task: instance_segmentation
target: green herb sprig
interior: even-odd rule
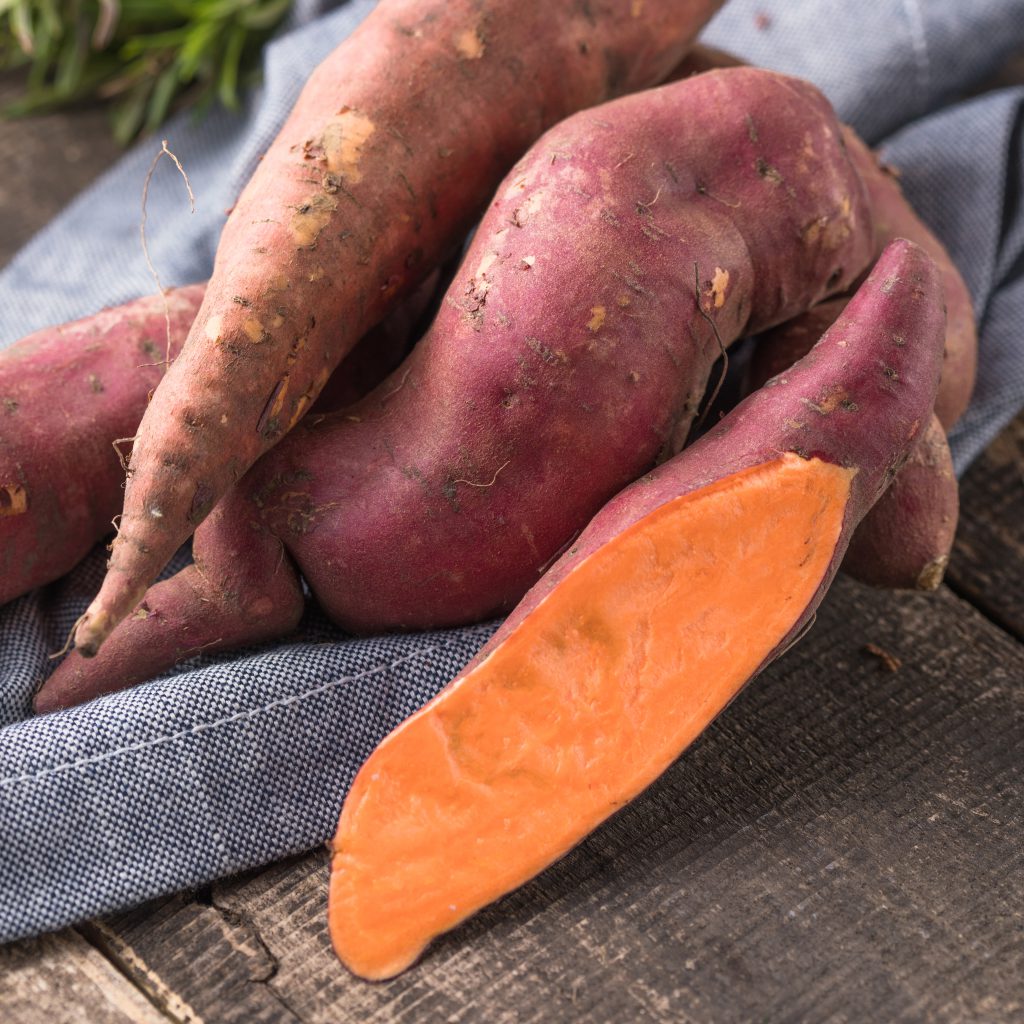
[[[7,116],[23,116],[99,99],[110,103],[114,136],[125,145],[142,132],[153,132],[177,105],[194,104],[201,110],[216,99],[231,109],[238,106],[241,87],[253,77],[262,45],[290,8],[292,0],[0,0],[0,68],[27,67],[24,94],[2,112]]]

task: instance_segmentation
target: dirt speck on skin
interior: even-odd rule
[[[729,284],[730,276],[728,271],[716,266],[711,284],[711,292],[714,308],[718,309],[722,307],[725,301],[726,292]]]
[[[28,510],[28,493],[21,484],[0,484],[0,517],[11,517],[23,514]]]
[[[477,28],[467,28],[455,36],[455,48],[460,57],[467,60],[479,60],[485,55],[486,45]]]
[[[321,151],[328,171],[332,174],[341,176],[348,185],[358,184],[363,178],[360,163],[364,146],[376,130],[376,125],[369,117],[349,107],[342,107],[338,114],[328,122],[318,143],[309,148],[309,152],[318,156]]]
[[[849,411],[856,411],[857,405],[851,400],[847,391],[842,386],[837,385],[824,395],[817,403],[810,400],[805,400],[805,404],[810,408],[823,415],[831,414],[839,408]]]
[[[784,181],[783,177],[779,171],[762,157],[758,157],[755,163],[755,168],[757,173],[762,179],[767,181],[776,186],[781,185]]]
[[[328,195],[318,194],[305,203],[296,208],[290,223],[290,227],[294,244],[299,248],[309,248],[313,247],[322,231],[326,228],[338,206],[337,200]]]

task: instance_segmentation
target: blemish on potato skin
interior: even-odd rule
[[[711,284],[711,292],[714,308],[721,308],[725,302],[726,292],[729,284],[730,276],[728,271],[716,266]]]
[[[338,206],[337,200],[327,195],[319,194],[297,207],[289,225],[294,243],[299,248],[313,248],[320,234],[329,223]]]
[[[316,156],[321,155],[329,172],[341,176],[350,184],[357,184],[364,179],[359,165],[365,145],[376,130],[376,125],[370,118],[345,105],[328,123],[320,137],[319,143],[307,144],[307,153]]]
[[[223,318],[219,315],[213,315],[207,322],[205,329],[205,335],[208,340],[213,343],[219,343],[223,336]]]
[[[775,167],[771,165],[762,157],[758,157],[755,162],[755,168],[758,176],[775,186],[781,185],[784,180],[780,172]]]
[[[28,510],[28,493],[22,484],[0,484],[0,517],[11,517],[23,514]]]
[[[479,32],[478,28],[474,27],[464,30],[457,34],[454,41],[456,50],[460,57],[467,60],[478,60],[483,57],[486,49],[485,43]]]
[[[245,320],[242,325],[242,330],[251,342],[258,344],[262,342],[267,337],[267,333],[258,319],[251,317]]]
[[[598,305],[591,309],[591,318],[587,325],[588,329],[592,332],[598,332],[604,324],[606,319],[606,307],[602,305]]]
[[[803,400],[804,404],[819,413],[825,415],[831,414],[837,409],[841,408],[845,411],[856,411],[858,407],[852,400],[846,390],[842,386],[836,385],[817,402],[807,399]]]
[[[541,358],[543,362],[549,365],[568,363],[568,358],[564,351],[551,349],[537,338],[529,336],[526,340],[527,346]]]

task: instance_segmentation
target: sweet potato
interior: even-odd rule
[[[700,77],[578,114],[550,131],[507,178],[476,235],[429,334],[392,378],[346,414],[308,423],[260,462],[195,536],[196,567],[155,587],[94,660],[71,654],[37,697],[39,710],[65,706],[150,676],[200,647],[210,650],[268,638],[288,628],[302,610],[297,567],[328,615],[345,628],[362,631],[456,625],[510,610],[606,499],[651,466],[680,424],[688,422],[722,344],[788,317],[859,275],[871,249],[866,195],[839,142],[838,126],[824,98],[811,85],[768,72],[743,68]]]
[[[965,411],[974,387],[977,355],[977,335],[971,299],[965,282],[940,241],[924,225],[903,196],[894,172],[882,164],[850,128],[843,129],[853,159],[870,191],[878,252],[894,238],[904,237],[919,243],[937,262],[943,282],[947,312],[947,334],[943,374],[935,407],[939,423],[932,424],[909,459],[906,477],[883,496],[862,523],[849,550],[843,571],[865,583],[882,587],[932,590],[939,586],[951,552],[958,514],[958,487],[944,430],[952,426]],[[798,361],[842,311],[847,300],[839,297],[805,313],[759,340],[748,371],[747,390],[754,390]],[[668,78],[672,81],[721,68],[744,66],[744,62],[724,51],[697,44]]]
[[[977,332],[972,300],[964,279],[942,243],[919,218],[904,196],[899,186],[897,172],[883,164],[851,129],[845,127],[844,136],[848,151],[864,182],[870,197],[877,249],[881,251],[892,239],[900,237],[914,241],[928,252],[939,267],[947,318],[942,377],[936,401],[935,413],[946,431],[952,427],[965,412],[974,389],[977,360]]]
[[[185,347],[146,411],[132,454],[121,525],[103,586],[78,627],[75,640],[83,654],[93,654],[116,623],[129,614],[174,552],[250,465],[301,419],[340,360],[362,334],[461,239],[504,173],[546,127],[577,110],[661,80],[722,0],[554,0],[532,14],[517,0],[383,0],[357,31],[315,70],[287,122],[243,192],[225,226],[209,288]]]
[[[167,291],[167,303],[159,296],[146,297],[68,324],[43,329],[0,352],[0,412],[3,442],[0,452],[0,605],[66,573],[98,542],[113,531],[112,521],[122,504],[124,471],[113,442],[126,451],[166,365],[169,318],[172,348],[179,348],[198,310],[205,286],[199,284]],[[317,401],[321,412],[346,407],[366,394],[400,363],[411,347],[420,318],[432,301],[439,275],[436,271],[350,352]]]
[[[99,540],[112,530],[111,521],[122,505],[124,472],[111,442],[134,435],[149,395],[163,376],[168,341],[164,299],[156,295],[59,327],[40,330],[0,354],[0,605],[67,572]],[[169,293],[166,306],[174,343],[179,347],[198,309],[204,289],[194,286]]]
[[[842,564],[844,572],[864,584],[891,589],[935,590],[940,585],[951,553],[958,517],[959,493],[946,434],[938,417],[934,415],[928,429],[920,436],[902,472],[859,525]],[[791,366],[809,350],[815,339],[839,317],[849,300],[845,295],[825,302],[760,337],[748,368],[746,390],[755,390],[779,375],[783,378]],[[946,358],[942,377],[945,381],[949,364]],[[939,262],[941,276],[945,278],[945,267]]]
[[[847,145],[869,191],[878,250],[898,236],[910,238],[930,253],[939,268],[947,311],[947,329],[942,375],[936,405],[937,420],[920,439],[898,484],[891,487],[860,525],[843,566],[845,572],[864,583],[881,587],[932,590],[939,586],[952,549],[958,514],[958,487],[944,430],[952,425],[965,409],[974,385],[977,339],[972,304],[965,282],[940,241],[923,224],[903,197],[896,178],[849,129],[845,130]],[[835,297],[760,337],[748,370],[748,388],[756,389],[800,359],[842,310],[848,298]]]
[[[951,455],[945,433],[937,417],[933,416],[927,429],[913,446],[910,456],[890,486],[867,515],[854,534],[842,566],[844,572],[869,585],[891,589],[936,590],[942,581],[952,549],[958,518],[958,489]]]
[[[410,966],[431,939],[539,872],[655,779],[733,698],[745,683],[800,636],[832,579],[855,526],[901,464],[934,405],[944,334],[938,274],[928,255],[908,241],[891,245],[840,320],[780,386],[754,394],[696,444],[616,496],[523,601],[474,661],[445,691],[386,738],[359,771],[345,802],[333,847],[329,915],[333,947],[350,970],[369,979],[387,978]]]

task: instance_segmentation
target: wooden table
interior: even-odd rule
[[[811,635],[752,685],[660,781],[548,872],[438,942],[417,967],[387,985],[363,984],[344,972],[330,951],[325,922],[327,856],[324,850],[50,935],[0,948],[0,1019],[6,1024],[160,1022],[556,1022],[1007,1022],[1024,1018],[1024,415],[989,448],[963,481],[963,519],[947,584],[930,596],[874,592],[841,579],[827,597]],[[0,126],[0,264],[115,155],[97,112]]]

